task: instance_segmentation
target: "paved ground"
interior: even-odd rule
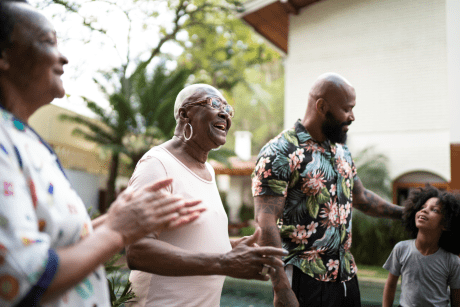
[[[273,296],[270,282],[253,281],[239,280],[231,278],[226,278],[225,284],[222,292],[221,307],[266,307],[273,306],[272,302]],[[363,307],[381,306],[384,284],[385,280],[374,278],[361,278],[359,281]],[[399,286],[396,294],[395,305],[396,307],[399,300],[400,289]]]

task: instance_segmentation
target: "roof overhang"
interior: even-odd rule
[[[243,6],[245,11],[238,16],[252,27],[255,31],[261,35],[280,50],[287,54],[288,50],[289,15],[290,14],[298,14],[300,9],[310,4],[320,0],[248,0]]]

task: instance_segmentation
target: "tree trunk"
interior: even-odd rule
[[[100,210],[102,215],[103,214],[108,210],[108,209],[112,203],[116,199],[115,190],[115,184],[118,173],[119,159],[119,153],[112,153],[112,156],[110,164],[109,177],[107,183],[107,190],[105,207]]]

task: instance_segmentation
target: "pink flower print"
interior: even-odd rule
[[[4,196],[13,196],[14,194],[14,190],[13,183],[4,181],[4,185],[3,183],[4,189]]]
[[[335,196],[337,189],[336,187],[338,186],[336,184],[332,184],[331,187],[330,192],[331,196]]]
[[[307,226],[308,232],[307,236],[309,237],[314,233],[316,233],[316,229],[318,225],[318,223],[316,222],[311,222],[311,224]]]
[[[352,175],[354,178],[357,174],[357,170],[356,166],[353,165],[352,168]]]
[[[261,169],[265,170],[266,164],[270,162],[270,158],[268,157],[264,157],[266,158],[262,158],[260,159],[258,164]]]
[[[344,246],[344,250],[346,251],[350,250],[352,244],[352,240],[351,233],[348,233],[348,238],[345,242],[343,246]]]
[[[348,215],[346,214],[346,210],[344,206],[341,206],[339,209],[340,220],[340,224],[346,224]]]
[[[320,258],[321,255],[324,254],[327,248],[325,247],[321,247],[320,249],[316,250],[305,251],[303,254],[299,255],[300,258],[305,258],[309,261],[313,261],[318,258]]]
[[[327,227],[332,226],[337,227],[340,223],[340,218],[339,213],[338,206],[335,200],[333,200],[325,204],[325,206],[321,211],[320,217],[325,218],[325,219],[326,220],[322,221],[322,225]]]
[[[261,177],[258,175],[257,177],[253,178],[252,183],[252,191],[254,196],[258,196],[259,194],[262,190],[261,185],[262,183],[259,177]]]
[[[336,161],[337,165],[338,172],[345,178],[350,178],[352,174],[352,171],[350,166],[348,162],[340,157],[338,157]]]
[[[325,183],[326,181],[322,172],[318,172],[315,174],[308,173],[306,178],[303,178],[303,183],[301,188],[302,192],[306,194],[308,196],[316,195],[320,193],[323,187],[325,187]]]
[[[263,173],[263,177],[266,178],[272,175],[271,170],[270,168],[269,170],[268,170]]]
[[[302,148],[297,148],[296,151],[288,155],[289,156],[289,160],[290,168],[291,172],[295,170],[296,169],[300,169],[301,165],[300,164],[303,160],[305,158],[304,153],[304,149]]]
[[[337,260],[329,259],[329,262],[325,265],[327,266],[329,271],[331,271],[335,269],[337,270],[339,266],[339,260]]]
[[[329,282],[331,280],[329,276],[326,275],[328,274],[321,275],[323,274],[319,274],[319,279],[320,281]]]
[[[306,244],[308,243],[307,236],[307,232],[304,225],[300,226],[301,225],[297,225],[296,228],[293,233],[290,234],[291,242],[295,242],[297,244]]]
[[[351,212],[351,204],[352,203],[348,202],[345,204],[346,213],[348,216]]]

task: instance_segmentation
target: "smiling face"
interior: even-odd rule
[[[203,147],[216,148],[225,144],[227,134],[231,126],[232,121],[229,115],[221,109],[216,109],[207,104],[186,106],[189,104],[198,101],[204,100],[208,98],[216,98],[220,99],[222,103],[228,103],[219,91],[210,86],[203,86],[196,89],[193,94],[184,101],[183,105],[187,111],[188,116],[193,129],[193,133],[192,137],[193,141],[201,143]]]
[[[424,205],[422,205],[421,210],[416,213],[415,217],[415,221],[416,227],[420,230],[440,231],[444,230],[444,218],[443,207],[438,198],[432,197],[426,201]]]
[[[39,107],[50,102],[55,98],[59,98],[63,97],[65,93],[62,82],[60,78],[63,73],[63,66],[69,62],[58,50],[57,46],[56,33],[50,22],[41,14],[29,5],[21,3],[10,4],[16,16],[16,20],[11,37],[11,43],[9,47],[2,52],[2,66],[1,77],[6,79],[9,85],[15,88],[25,100],[32,103],[29,108],[36,110]]]

